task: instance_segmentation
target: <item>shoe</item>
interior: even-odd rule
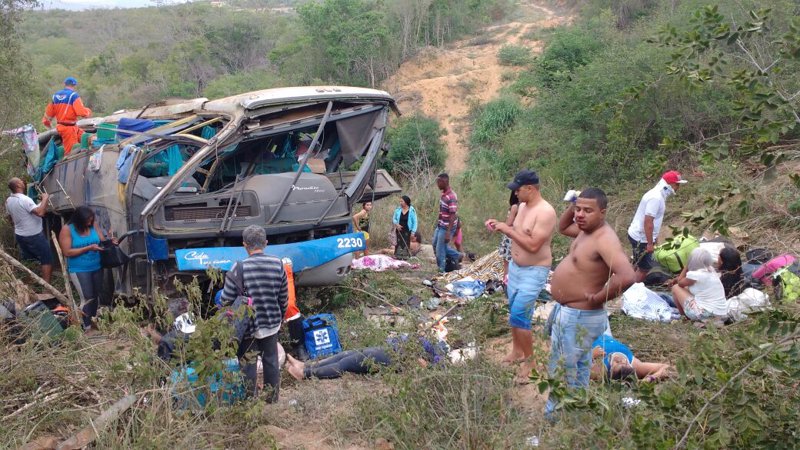
[[[300,361],[306,361],[310,358],[308,353],[304,345],[302,344],[301,344],[296,347],[295,348],[296,358]]]

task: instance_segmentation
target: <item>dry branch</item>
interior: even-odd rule
[[[65,306],[70,307],[69,299],[61,292],[36,274],[10,255],[0,248],[0,257],[16,268],[22,270],[32,277],[36,282],[44,288]]]
[[[51,231],[52,239],[56,249],[60,265],[64,279],[65,291],[69,300],[74,316],[76,322],[75,323],[79,325],[83,322],[81,316],[82,312],[78,307],[74,300],[70,286],[70,282],[68,278],[66,264],[56,236],[55,232]]]
[[[79,449],[87,446],[97,438],[99,432],[116,419],[124,412],[134,405],[137,399],[137,395],[129,395],[119,400],[110,407],[101,413],[95,420],[90,422],[90,425],[84,428],[68,439],[59,444],[56,450],[66,450]]]

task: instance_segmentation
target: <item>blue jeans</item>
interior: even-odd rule
[[[440,272],[444,272],[446,265],[446,258],[449,257],[457,260],[460,258],[460,254],[452,247],[447,243],[445,243],[446,228],[436,227],[432,240],[432,244],[436,257],[438,267]],[[452,235],[449,237],[452,239]]]
[[[549,274],[550,266],[527,266],[521,267],[512,261],[509,263],[508,276],[508,285],[507,289],[509,306],[509,324],[511,327],[528,330],[531,330],[531,321],[535,307],[535,303],[540,293],[544,288]]]
[[[593,310],[581,310],[557,304],[551,333],[551,355],[548,370],[551,378],[555,378],[562,371],[569,389],[588,388],[592,361],[591,354],[592,343],[606,330],[608,321],[605,309]],[[545,415],[551,417],[558,403],[558,398],[551,393],[546,404]]]

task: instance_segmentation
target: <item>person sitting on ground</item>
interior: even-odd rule
[[[713,267],[714,261],[713,256],[706,250],[702,248],[696,248],[691,253],[687,265],[677,278],[672,288],[672,292],[675,303],[680,312],[692,321],[704,321],[711,318],[724,318],[728,312],[724,288],[718,274]]]
[[[718,264],[720,275],[720,279],[724,289],[726,298],[734,297],[742,293],[744,289],[744,278],[743,274],[741,256],[735,248],[725,246],[720,252]]]
[[[360,349],[348,350],[316,362],[310,363],[301,362],[287,354],[287,360],[286,367],[291,376],[298,380],[313,378],[324,379],[331,379],[340,378],[344,373],[367,374],[374,372],[380,366],[389,366],[394,362],[392,358],[406,349],[407,336],[398,338],[396,337],[387,339],[385,347],[371,347]],[[419,337],[419,342],[425,353],[417,361],[423,368],[431,364],[437,365],[446,360],[447,350],[442,342],[436,344],[423,337]]]
[[[369,227],[370,221],[369,214],[373,206],[371,201],[362,202],[362,210],[355,213],[352,217],[353,228],[354,232],[363,232],[365,241],[367,245],[364,247],[368,247],[369,241]],[[368,249],[365,248],[364,255],[368,255]]]
[[[402,259],[406,259],[412,255],[411,248],[411,236],[417,232],[418,221],[416,211],[411,204],[411,199],[407,195],[403,195],[400,200],[399,205],[394,212],[392,220],[396,237],[396,242],[394,254],[395,258]]]
[[[636,358],[628,347],[608,334],[603,334],[592,343],[592,354],[593,364],[591,370],[591,379],[596,380],[625,380],[634,376],[638,379],[650,382],[662,380],[670,376],[671,367],[667,364],[661,363],[646,363]]]
[[[153,343],[157,346],[157,355],[164,361],[169,363],[180,341],[188,342],[189,336],[196,331],[193,314],[187,312],[176,317],[171,328],[163,335],[156,330],[152,324],[147,326],[141,330],[141,334],[145,337],[149,337]]]
[[[69,279],[78,292],[81,302],[80,308],[83,316],[83,328],[88,330],[92,325],[92,320],[97,314],[99,300],[103,287],[103,272],[100,259],[101,241],[106,240],[105,234],[100,228],[96,220],[94,211],[86,206],[79,206],[73,214],[68,225],[62,227],[58,238],[60,247],[67,260]],[[113,243],[117,243],[116,239],[112,239]]]

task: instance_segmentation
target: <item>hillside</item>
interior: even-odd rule
[[[535,54],[541,52],[542,42],[536,38],[537,31],[569,23],[569,17],[557,14],[547,7],[527,0],[518,4],[514,17],[514,21],[484,28],[476,36],[457,41],[442,48],[427,48],[413,58],[403,63],[392,76],[382,83],[383,88],[395,96],[402,114],[423,114],[437,120],[447,133],[443,138],[447,151],[446,169],[453,173],[460,173],[465,169],[468,155],[468,137],[470,133],[470,115],[473,107],[487,102],[497,97],[502,89],[511,83],[514,73],[522,69],[501,65],[498,60],[498,52],[504,46],[510,45],[527,47]]]
[[[515,383],[515,370],[500,363],[510,344],[507,300],[501,291],[464,302],[441,297],[423,282],[434,278],[437,270],[431,261],[414,259],[418,267],[382,272],[356,271],[340,286],[297,291],[302,313],[334,312],[344,350],[386,345],[387,336],[430,330],[445,313],[447,340],[454,348],[476,349],[476,357],[460,364],[419,365],[417,342],[394,349],[392,365],[368,376],[346,374],[342,379],[297,381],[284,371],[280,399],[274,406],[254,399],[232,405],[215,398],[204,408],[192,408],[196,393],[183,384],[169,385],[170,367],[158,358],[144,325],[169,323],[165,297],[103,312],[99,333],[87,336],[72,326],[55,344],[40,333],[24,344],[0,346],[1,446],[15,447],[36,440],[45,449],[83,429],[97,448],[288,448],[292,449],[509,448],[795,448],[800,374],[800,309],[796,301],[777,301],[773,287],[764,287],[775,307],[730,324],[644,321],[622,314],[619,298],[606,304],[611,330],[640,360],[672,364],[672,377],[661,382],[593,383],[587,391],[567,392],[562,381],[547,379],[548,341],[539,322],[534,327],[534,368],[526,385]],[[400,65],[396,46],[386,65],[372,68],[389,76],[380,85],[397,97],[403,114],[433,116],[446,131],[447,164],[458,196],[466,250],[485,255],[496,249],[500,236],[485,229],[484,219],[506,217],[509,193],[504,184],[522,166],[539,170],[543,195],[560,213],[564,190],[598,186],[610,195],[606,218],[630,251],[624,235],[641,196],[666,169],[680,169],[689,183],[668,199],[662,239],[683,232],[709,237],[725,234],[740,251],[761,247],[780,253],[800,254],[800,130],[796,125],[800,83],[793,75],[800,66],[800,28],[792,22],[800,7],[790,0],[722,0],[717,9],[700,0],[672,2],[576,0],[556,3],[571,7],[566,14],[548,4],[525,0],[505,19],[491,20],[491,7],[447,44],[432,48],[417,40],[420,52]],[[329,50],[342,50],[344,34],[320,33],[302,42],[270,41],[276,35],[298,36],[278,23],[263,36],[272,48],[270,82],[285,83],[287,74],[315,82],[321,66],[328,71],[322,80],[369,80],[367,65],[338,65]],[[196,334],[180,352],[214,374],[231,350],[217,321],[198,319]],[[428,171],[403,181],[418,213],[424,242],[430,242],[440,197]],[[149,82],[135,85],[155,96],[163,87],[196,90],[199,86],[166,76],[174,55],[145,66]],[[372,250],[384,246],[397,198],[377,201],[370,220]],[[0,293],[22,297],[35,282],[0,262]],[[181,57],[193,54],[208,37],[189,27],[204,11],[192,11],[174,26],[198,39],[174,41]],[[215,68],[216,90],[235,89],[265,80]],[[326,0],[327,12],[341,12],[349,5],[441,5],[449,2]],[[547,390],[562,393],[567,411],[555,424],[542,416]],[[745,50],[753,45],[775,64],[776,72],[753,71]],[[531,50],[514,65],[502,65],[498,54],[509,46]],[[133,397],[128,409],[109,421],[96,420],[115,403]],[[556,235],[552,247],[556,263],[568,253],[572,240]],[[190,285],[181,292],[191,306],[204,301],[198,285]],[[126,76],[142,69],[128,53],[119,52]],[[88,79],[109,89],[115,84],[98,73]],[[364,19],[359,10],[336,18]],[[767,17],[760,7],[769,5],[775,13]]]

